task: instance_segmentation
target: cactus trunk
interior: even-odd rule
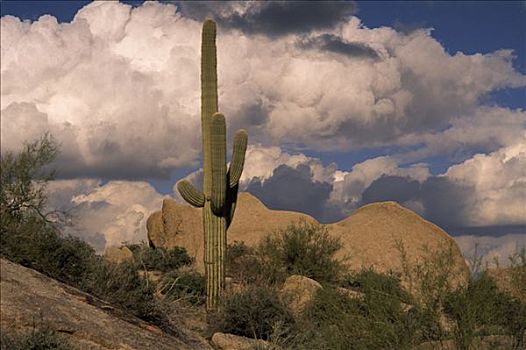
[[[208,311],[216,311],[220,308],[225,285],[225,262],[227,239],[227,229],[232,220],[236,204],[239,179],[242,173],[247,143],[247,133],[243,130],[239,130],[235,133],[232,160],[228,171],[226,161],[226,134],[225,117],[218,112],[216,45],[215,46],[216,26],[212,20],[206,20],[203,26],[202,39],[201,78],[201,94],[202,98],[201,111],[204,177],[203,182],[203,192],[198,191],[187,181],[182,181],[177,184],[178,191],[187,202],[194,206],[203,208],[204,253],[204,261],[206,281],[206,306]]]

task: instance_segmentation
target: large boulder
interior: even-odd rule
[[[121,247],[109,246],[105,251],[104,255],[107,261],[118,264],[127,261],[132,261],[133,259],[133,253],[128,247],[124,246],[125,247]]]
[[[294,318],[299,318],[304,311],[312,301],[317,291],[323,288],[320,283],[304,276],[296,275],[292,275],[287,278],[280,291],[280,297],[285,304],[289,307],[293,314]]]
[[[143,350],[154,349],[165,350],[174,349],[186,350],[203,349],[212,349],[206,340],[184,329],[185,342],[174,336],[166,334],[156,327],[115,308],[92,296],[48,277],[40,273],[5,260],[1,258],[0,279],[1,300],[0,305],[0,329],[3,336],[13,336],[32,332],[35,326],[43,326],[62,335],[74,348],[90,350],[129,349]]]
[[[162,219],[162,211],[156,211],[149,216],[147,220],[147,228],[149,244],[152,245],[156,244],[162,246],[165,244],[163,240],[166,235],[164,235],[163,228],[164,227]]]
[[[336,223],[327,225],[331,234],[340,238],[344,245],[337,255],[346,261],[351,268],[356,269],[373,267],[377,272],[403,272],[402,248],[409,266],[414,266],[422,261],[436,258],[437,253],[450,254],[454,279],[452,284],[463,283],[469,278],[469,269],[461,252],[454,239],[438,226],[424,219],[414,212],[394,202],[389,201],[369,204],[358,209],[351,215],[345,219]]]
[[[150,224],[148,228],[162,226],[162,229],[148,230],[148,237],[150,244],[156,247],[172,248],[177,245],[186,248],[189,255],[196,258],[196,263],[198,271],[204,271],[203,255],[204,249],[204,239],[201,209],[192,207],[186,204],[182,204],[170,199],[164,199],[160,217],[156,212],[149,217]],[[256,245],[262,237],[278,229],[283,228],[302,219],[308,222],[317,222],[313,218],[305,214],[294,212],[270,210],[264,204],[251,194],[242,191],[239,195],[234,219],[228,230],[228,242],[241,241],[250,246]]]
[[[343,247],[338,254],[354,270],[371,267],[380,272],[396,271],[400,273],[403,269],[400,247],[404,248],[406,260],[409,264],[423,261],[426,257],[431,258],[439,251],[449,251],[454,265],[455,282],[464,282],[469,275],[469,269],[455,241],[442,229],[412,211],[401,206],[395,202],[378,202],[361,207],[344,220],[326,226],[331,234],[342,239]],[[155,212],[150,219],[157,220],[157,225],[162,225],[162,235],[158,235],[159,230],[148,232],[150,242],[155,246],[170,248],[176,246],[185,247],[190,254],[196,258],[197,268],[203,271],[203,237],[201,209],[178,203],[172,200],[164,200],[161,218]],[[249,246],[255,246],[264,236],[302,220],[315,224],[316,220],[308,215],[296,212],[271,210],[250,193],[242,192],[239,197],[234,219],[228,231],[228,242],[242,241]]]

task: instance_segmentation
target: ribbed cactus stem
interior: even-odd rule
[[[226,155],[226,130],[225,117],[218,112],[217,89],[217,69],[215,40],[216,34],[216,26],[214,21],[206,20],[203,26],[202,39],[201,78],[201,94],[202,100],[201,111],[203,155],[203,192],[198,191],[187,181],[182,181],[177,184],[177,188],[183,198],[192,205],[203,208],[204,248],[205,249],[204,260],[206,280],[206,306],[208,311],[217,311],[220,307],[225,284],[225,270],[224,263],[226,254],[227,236],[227,229],[232,221],[236,205],[239,182],[243,168],[248,137],[246,131],[238,130],[235,135],[232,161],[227,172]]]
[[[212,209],[216,215],[221,215],[224,208],[226,197],[226,190],[228,184],[226,180],[226,130],[225,119],[223,115],[219,113],[215,113],[212,118],[210,140],[212,159],[212,174],[211,203]]]

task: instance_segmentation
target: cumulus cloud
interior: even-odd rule
[[[339,220],[350,214],[357,208],[365,204],[378,201],[394,200],[447,229],[453,234],[460,234],[470,227],[487,227],[486,234],[501,234],[504,229],[511,230],[513,225],[521,229],[526,227],[526,210],[524,206],[526,195],[526,154],[524,141],[488,154],[477,154],[461,163],[452,166],[443,174],[431,176],[427,164],[419,163],[402,167],[397,157],[381,156],[354,165],[350,171],[339,170],[335,163],[325,167],[320,160],[300,153],[290,154],[276,147],[251,146],[248,151],[241,189],[252,192],[263,199],[269,207],[307,212],[324,222]],[[306,200],[312,196],[317,197],[317,201]],[[303,198],[296,201],[288,197]]]
[[[198,126],[198,70],[197,65],[199,25],[187,33],[188,23],[182,24],[172,5],[151,4],[134,9],[127,5],[111,2],[94,2],[79,11],[72,23],[59,24],[54,17],[45,15],[35,22],[22,22],[15,17],[5,16],[1,20],[2,38],[2,150],[18,150],[22,139],[29,139],[38,133],[49,129],[62,145],[59,175],[63,177],[92,176],[111,178],[143,178],[149,176],[167,177],[175,166],[191,165],[198,154],[198,133],[194,132]],[[166,73],[165,64],[175,67]],[[164,33],[177,32],[169,38]],[[193,57],[189,62],[185,56]]]
[[[82,180],[60,180],[50,182],[47,188],[49,201],[48,208],[66,211],[72,223],[64,228],[65,232],[82,238],[95,247],[98,252],[102,252],[109,246],[119,246],[124,242],[133,243],[147,241],[146,220],[152,212],[161,209],[162,201],[165,197],[160,194],[148,183],[135,181],[113,181],[103,184],[98,180],[90,179]]]
[[[12,16],[2,17],[1,72],[2,150],[16,149],[23,138],[29,138],[44,130],[50,130],[62,144],[60,176],[68,178],[83,176],[116,179],[143,179],[149,177],[168,177],[174,168],[195,165],[200,150],[199,74],[200,18],[212,12],[230,24],[220,25],[218,44],[220,109],[227,116],[230,135],[238,127],[248,128],[251,142],[268,146],[286,143],[290,149],[344,150],[391,145],[400,145],[423,150],[412,155],[412,161],[431,153],[453,153],[465,147],[480,147],[490,152],[517,136],[517,126],[524,125],[525,113],[498,107],[480,107],[480,100],[496,89],[525,86],[526,77],[512,68],[513,52],[505,50],[484,54],[448,54],[428,29],[403,33],[387,27],[367,28],[355,17],[350,17],[353,5],[348,3],[320,2],[301,4],[297,2],[183,3],[179,12],[176,5],[148,2],[136,8],[117,2],[93,2],[80,10],[71,23],[58,23],[53,16],[43,16],[36,22],[23,22]],[[273,24],[270,18],[285,18],[290,25],[298,18],[309,27],[294,31]],[[286,35],[250,35],[235,29],[251,27],[264,32],[267,25]],[[472,135],[464,145],[459,137],[464,133]],[[334,11],[334,6],[348,8],[344,11]],[[302,15],[316,15],[310,21]],[[236,22],[237,16],[247,23]]]
[[[394,191],[390,190],[392,186],[382,186],[382,183],[400,179],[400,183],[408,182],[409,186],[405,189],[413,189],[415,182],[413,181],[422,182],[430,176],[429,170],[425,164],[415,164],[409,167],[401,167],[395,158],[387,156],[383,156],[370,159],[357,164],[349,172],[340,171],[334,183],[334,188],[329,202],[332,206],[341,208],[341,215],[346,216],[363,204],[367,203],[373,199],[392,200],[400,201],[402,193],[401,188]],[[418,203],[411,202],[412,195],[408,194],[403,194],[405,200],[401,202],[410,207],[417,212],[422,213],[422,209]],[[375,190],[379,187],[383,188],[379,191]],[[362,198],[365,193],[367,198]]]
[[[260,192],[270,204],[289,210],[305,210],[324,221],[336,220],[348,215],[362,203],[378,200],[396,200],[440,224],[459,227],[474,226],[498,227],[524,225],[525,171],[524,129],[526,125],[526,111],[481,104],[495,90],[526,87],[526,77],[513,68],[514,53],[508,49],[482,54],[448,53],[427,28],[401,32],[389,27],[367,28],[353,15],[354,5],[349,2],[220,2],[168,4],[149,2],[135,8],[118,2],[94,2],[81,9],[71,23],[59,23],[50,15],[30,23],[8,15],[1,18],[1,152],[20,149],[22,143],[49,130],[61,144],[61,154],[56,163],[60,177],[122,180],[168,177],[175,168],[195,167],[201,147],[199,106],[200,102],[199,61],[201,19],[212,14],[219,20],[218,61],[221,111],[227,116],[229,139],[236,128],[247,128],[251,139],[240,187]],[[99,247],[145,238],[144,223],[148,212],[159,209],[162,196],[146,183],[126,181],[67,180],[50,185],[56,191],[49,203],[61,208],[74,206],[81,230]],[[302,154],[301,150],[360,150],[382,146],[402,146],[398,154],[373,158],[343,170]],[[456,163],[443,174],[433,177],[424,161],[432,156],[446,156]],[[313,205],[303,209],[301,201],[289,201],[281,191]],[[190,175],[199,184],[201,174]],[[296,185],[284,188],[285,181]]]
[[[526,224],[526,143],[524,139],[519,143],[508,146],[489,154],[478,154],[460,164],[451,166],[445,174],[447,178],[461,185],[473,189],[466,197],[471,202],[465,207],[466,217],[466,224],[473,226],[508,224]]]

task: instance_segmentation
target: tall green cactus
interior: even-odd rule
[[[177,188],[182,197],[191,205],[203,208],[204,247],[205,251],[204,258],[206,281],[206,292],[207,296],[206,305],[208,311],[217,311],[220,307],[225,284],[225,270],[224,265],[226,250],[226,233],[234,214],[237,198],[239,180],[243,169],[248,136],[245,130],[239,130],[235,133],[232,160],[227,172],[226,155],[226,134],[225,117],[218,112],[216,44],[215,46],[216,24],[211,20],[206,20],[203,25],[202,36],[201,77],[201,110],[204,178],[203,183],[203,192],[196,189],[186,180],[179,182]]]

